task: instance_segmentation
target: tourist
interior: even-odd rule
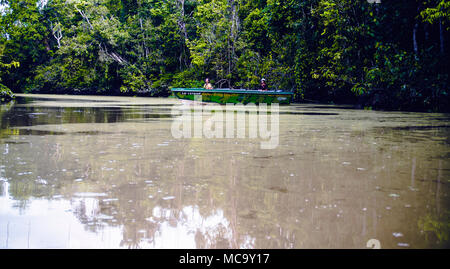
[[[261,80],[261,83],[259,87],[259,90],[263,91],[267,91],[268,89],[268,85],[267,87],[266,81],[263,77]]]
[[[204,89],[208,89],[209,90],[213,89],[213,87],[209,80],[209,78],[206,78],[205,80]]]

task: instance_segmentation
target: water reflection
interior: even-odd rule
[[[170,133],[172,100],[147,98],[110,98],[80,97],[67,100],[47,97],[39,99],[18,100],[17,104],[1,110],[0,135],[0,248],[74,248],[78,247],[125,248],[365,248],[368,239],[377,238],[385,248],[434,248],[448,246],[449,216],[449,139],[448,116],[441,114],[403,113],[363,111],[331,106],[293,105],[283,108],[280,117],[280,145],[274,151],[260,150],[260,141],[253,139],[173,139]]]

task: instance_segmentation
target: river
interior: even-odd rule
[[[14,103],[0,106],[0,248],[365,248],[373,241],[376,248],[449,248],[450,212],[449,194],[450,174],[450,115],[446,114],[355,110],[345,106],[302,104],[280,105],[278,145],[272,149],[261,149],[260,138],[175,138],[170,130],[177,116],[172,113],[182,101],[166,98],[35,95],[20,94]]]

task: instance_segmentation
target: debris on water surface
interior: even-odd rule
[[[394,232],[393,235],[395,237],[401,237],[404,235],[402,233],[398,232]]]
[[[116,198],[111,198],[109,199],[104,199],[101,201],[106,202],[117,201],[120,199]]]
[[[107,194],[106,193],[102,193],[86,192],[78,192],[74,194],[74,196],[81,197],[94,197],[107,196]]]

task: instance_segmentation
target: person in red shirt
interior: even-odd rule
[[[261,80],[261,83],[259,87],[259,90],[266,91],[268,90],[268,85],[267,87],[266,81],[263,77]]]

